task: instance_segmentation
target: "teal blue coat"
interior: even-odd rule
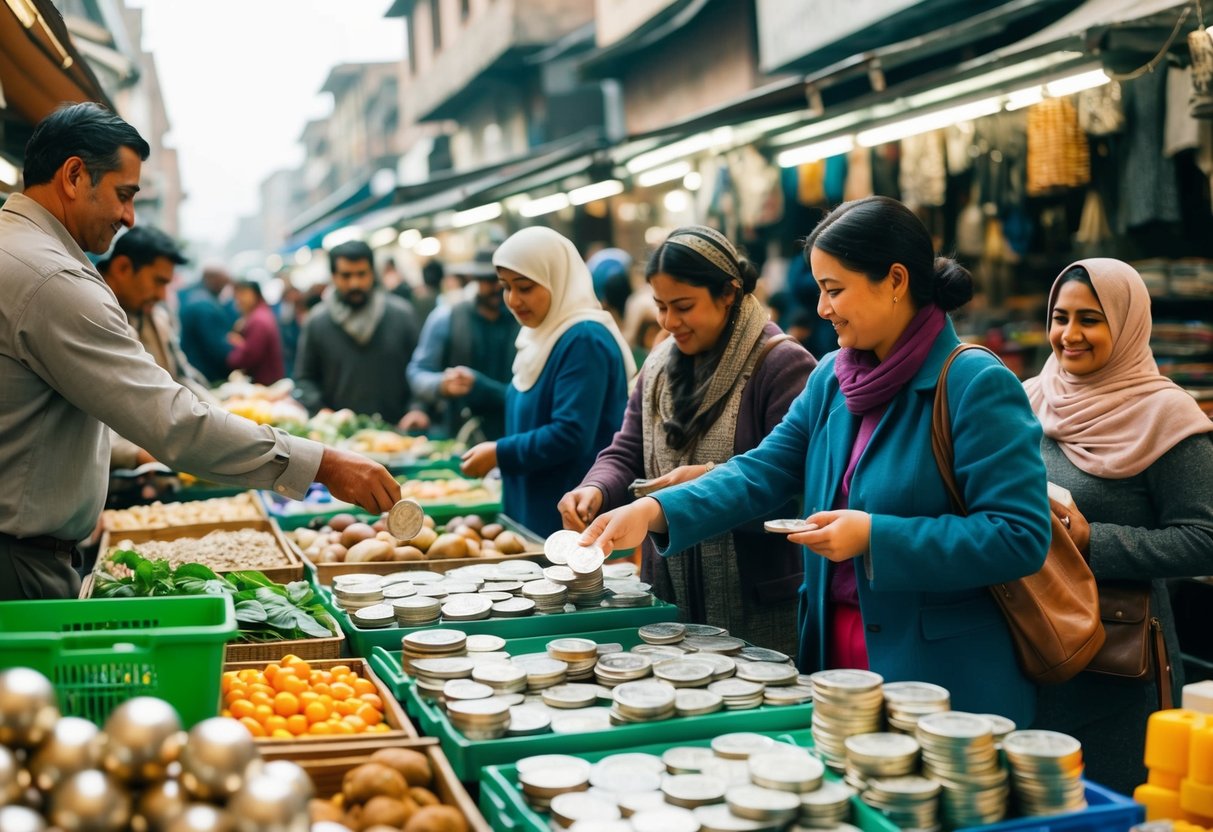
[[[950,689],[954,710],[1003,714],[1025,728],[1034,718],[1036,688],[1020,673],[1006,623],[986,587],[1033,573],[1042,566],[1051,535],[1045,475],[1039,448],[1041,431],[1018,379],[990,355],[972,350],[953,363],[948,380],[957,478],[971,513],[966,518],[954,514],[932,454],[930,439],[932,403],[941,365],[959,341],[949,321],[914,379],[890,402],[854,472],[848,507],[871,514],[870,552],[855,564],[870,667],[889,681],[921,679]],[[803,493],[806,514],[834,507],[860,421],[846,410],[830,355],[823,359],[782,422],[757,448],[728,462],[701,479],[653,495],[662,503],[671,534],[662,554],[688,549],[695,543],[767,514],[795,493]],[[801,589],[799,667],[807,673],[823,668],[826,653],[828,560],[805,548],[805,581]]]

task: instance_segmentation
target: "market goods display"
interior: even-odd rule
[[[400,562],[522,554],[535,545],[518,533],[507,529],[497,523],[487,523],[478,514],[454,518],[444,526],[439,526],[431,515],[424,516],[422,531],[414,538],[405,541],[394,538],[389,531],[386,513],[370,523],[364,522],[353,514],[344,513],[333,516],[320,530],[296,529],[288,534],[312,564]]]
[[[310,737],[384,733],[391,729],[385,720],[385,704],[380,691],[370,679],[357,673],[349,664],[314,665],[294,655],[287,655],[280,661],[260,667],[224,671],[221,682],[224,709],[221,715],[236,718],[254,737],[282,740]]]
[[[248,492],[234,496],[176,503],[155,502],[119,510],[106,510],[102,512],[101,529],[118,532],[140,529],[152,529],[203,524],[264,519],[265,513],[255,494]]]
[[[470,504],[494,501],[499,499],[498,488],[489,484],[486,480],[464,478],[456,476],[448,478],[422,479],[403,479],[401,483],[402,497],[415,499],[421,502],[465,503]]]
[[[314,594],[310,584],[301,580],[281,586],[257,571],[243,570],[220,575],[200,563],[185,563],[175,567],[167,560],[149,560],[136,551],[125,550],[112,553],[93,575],[92,597],[100,598],[166,597],[208,595],[228,595],[232,598],[242,641],[272,641],[333,637],[340,632]]]
[[[117,552],[137,549],[145,557],[152,560],[163,560],[175,567],[193,563],[202,564],[218,572],[254,569],[261,570],[294,565],[272,532],[252,528],[214,530],[197,537],[185,536],[168,539],[119,539],[112,541],[99,562],[114,577],[125,577],[127,573],[124,564],[115,562],[112,556]]]
[[[17,667],[0,673],[0,818],[0,828],[7,830],[40,830],[52,827],[67,832],[118,832],[122,830],[226,830],[244,832],[306,828],[313,785],[300,767],[287,761],[263,762],[249,733],[235,720],[219,717],[202,721],[186,733],[174,708],[160,699],[139,696],[114,709],[101,729],[87,720],[60,716],[51,682],[36,671]]]
[[[1151,714],[1148,722],[1145,753],[1145,763],[1149,770],[1148,782],[1135,789],[1133,797],[1145,806],[1147,819],[1185,821],[1198,828],[1213,828],[1213,716],[1188,709],[1172,709]],[[1183,827],[1177,823],[1174,828],[1179,831]],[[1185,705],[1188,697],[1185,688]]]

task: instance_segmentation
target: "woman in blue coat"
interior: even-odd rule
[[[462,470],[470,476],[482,476],[496,466],[502,471],[504,512],[545,537],[563,526],[556,506],[563,495],[577,485],[620,426],[626,404],[628,379],[636,372],[631,351],[610,314],[603,309],[595,297],[590,273],[571,242],[550,228],[530,227],[515,233],[496,250],[493,261],[504,289],[505,304],[523,327],[517,339],[512,381],[506,396],[506,436],[499,441],[481,443],[464,454]]]
[[[676,552],[770,512],[792,493],[802,493],[808,518],[804,530],[788,537],[805,547],[805,584],[801,587],[799,665],[806,673],[829,667],[869,667],[888,680],[922,680],[946,686],[956,710],[1003,714],[1025,727],[1033,720],[1036,690],[1020,671],[1006,624],[987,587],[1035,572],[1042,566],[1051,535],[1045,473],[1039,450],[1041,432],[1017,379],[991,355],[970,350],[956,359],[947,378],[957,476],[970,514],[955,515],[930,449],[931,412],[939,371],[959,341],[946,313],[971,299],[970,274],[950,259],[935,259],[930,235],[914,214],[893,199],[872,197],[839,206],[808,237],[808,257],[821,292],[817,313],[834,326],[841,349],[823,359],[785,418],[759,446],[698,479],[599,517],[582,538],[609,549],[635,546],[650,532],[661,534],[661,554]]]

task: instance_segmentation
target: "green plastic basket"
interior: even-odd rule
[[[186,727],[219,714],[221,676],[225,643],[238,635],[234,611],[230,596],[185,597],[6,602],[0,605],[0,668],[28,667],[47,675],[57,690],[61,712],[102,724],[114,708],[135,696],[154,696],[173,704]]]

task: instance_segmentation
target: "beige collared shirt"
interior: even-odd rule
[[[111,440],[106,425],[171,466],[212,481],[272,489],[289,497],[302,498],[318,470],[324,447],[211,407],[171,378],[135,337],[114,295],[63,226],[38,203],[20,194],[13,194],[0,209],[0,473],[0,531],[20,537],[46,535],[78,541],[92,532],[104,503]]]

